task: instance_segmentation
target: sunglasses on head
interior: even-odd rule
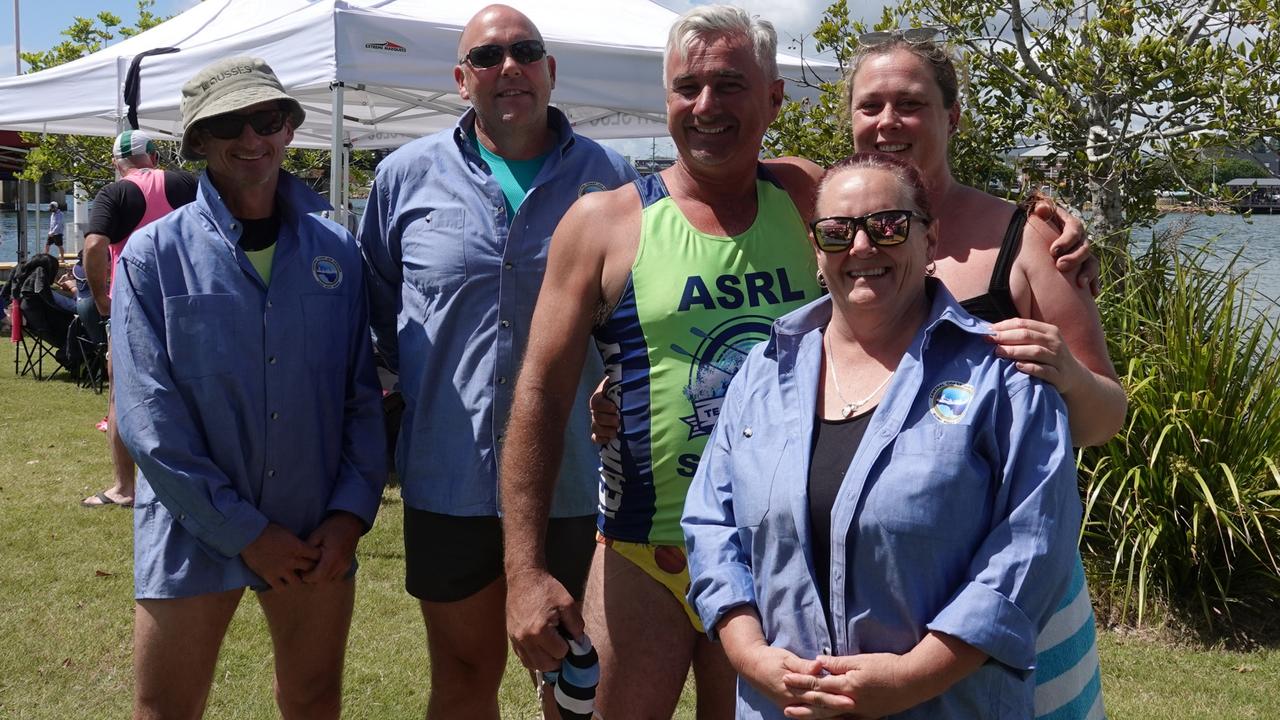
[[[934,27],[922,27],[864,33],[857,38],[859,46],[872,47],[897,40],[901,40],[912,45],[916,45],[931,42],[942,36],[944,32],[942,28]]]
[[[818,219],[809,225],[818,248],[825,252],[832,253],[846,252],[852,245],[858,229],[863,228],[871,242],[878,246],[891,246],[903,243],[909,235],[911,220],[914,216],[928,223],[931,219],[909,210],[884,210],[857,217],[835,216]]]
[[[229,140],[239,138],[246,124],[253,128],[254,132],[260,136],[269,136],[281,131],[289,115],[287,111],[278,108],[259,111],[247,114],[222,114],[200,121],[200,127],[215,138]]]
[[[508,53],[515,60],[520,64],[525,65],[541,61],[546,55],[546,50],[542,41],[533,39],[514,42],[508,46],[497,44],[487,44],[474,47],[467,51],[466,55],[459,60],[459,64],[466,62],[476,69],[487,69],[500,64]]]

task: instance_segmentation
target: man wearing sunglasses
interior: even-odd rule
[[[585,625],[602,663],[596,706],[603,717],[672,717],[691,666],[698,686],[698,717],[732,717],[736,674],[685,600],[689,582],[680,516],[690,482],[732,376],[754,344],[766,337],[773,319],[819,297],[814,257],[806,232],[818,167],[796,158],[759,161],[762,137],[782,106],[783,85],[776,68],[776,34],[770,24],[731,6],[700,6],[679,17],[669,33],[664,68],[668,126],[679,156],[674,167],[617,190],[583,198],[556,228],[501,464],[504,528],[507,534],[508,622],[518,654],[528,666],[549,670],[565,652],[562,632],[573,634]],[[550,486],[561,456],[559,428],[575,405],[571,395],[584,360],[603,354],[609,377],[605,394],[619,410],[623,422],[617,436],[601,449],[600,532],[582,609],[568,602],[543,562],[543,526]],[[582,342],[594,334],[599,352],[585,352]]]
[[[203,712],[223,636],[247,586],[255,591],[273,640],[277,704],[284,719],[339,717],[343,658],[354,599],[355,547],[374,520],[385,479],[384,435],[379,382],[374,368],[360,254],[347,231],[313,215],[329,205],[281,167],[285,151],[305,113],[262,59],[234,56],[205,68],[183,86],[181,155],[206,162],[195,200],[136,232],[117,263],[112,309],[120,434],[140,468],[135,509],[135,717],[199,717]]]
[[[460,96],[473,105],[451,129],[411,142],[381,162],[358,236],[367,265],[373,329],[377,344],[398,375],[406,404],[395,459],[405,511],[406,591],[419,600],[427,630],[432,673],[427,718],[498,718],[497,693],[508,653],[504,619],[503,537],[499,517],[497,457],[508,430],[508,415],[533,308],[543,280],[550,235],[570,205],[585,193],[617,187],[636,175],[620,156],[573,132],[564,114],[549,105],[557,65],[530,19],[508,6],[492,5],[475,14],[462,31],[454,74]],[[604,372],[598,360],[569,391],[575,409],[562,435],[568,449],[550,510],[546,558],[571,603],[581,592],[593,548],[597,461],[589,437],[586,399]]]

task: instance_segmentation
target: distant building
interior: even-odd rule
[[[634,167],[641,176],[649,175],[657,173],[675,164],[675,158],[665,157],[652,157],[648,158],[636,158],[633,162]]]
[[[1239,198],[1233,202],[1233,207],[1239,212],[1247,211],[1262,214],[1275,214],[1280,213],[1280,178],[1272,177],[1265,178],[1237,178],[1224,184],[1233,194],[1241,194]]]
[[[18,186],[15,174],[20,171],[24,165],[26,152],[32,145],[22,142],[18,132],[0,130],[0,208],[10,210],[14,208],[18,200]],[[29,197],[28,201],[34,199]]]
[[[1052,195],[1053,187],[1061,173],[1062,163],[1056,158],[1057,152],[1046,143],[1032,146],[1012,148],[1006,155],[1006,161],[1016,172],[1019,185],[1025,190],[1036,189]]]
[[[1280,154],[1266,149],[1255,151],[1239,151],[1235,154],[1244,159],[1250,159],[1256,162],[1260,165],[1272,176],[1280,176]]]

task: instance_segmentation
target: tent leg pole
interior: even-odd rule
[[[343,144],[342,139],[343,117],[343,92],[344,88],[341,82],[331,84],[332,113],[331,118],[331,154],[329,200],[334,209],[332,217],[337,222],[345,226],[346,222],[346,214],[345,193],[341,187],[343,162],[342,164]]]
[[[353,149],[350,142],[343,141],[343,161],[342,186],[342,199],[344,210],[347,214],[347,221],[350,226],[350,205],[349,201],[350,195],[350,168],[351,156]]]

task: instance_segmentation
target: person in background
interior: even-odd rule
[[[926,188],[912,166],[882,153],[858,153],[828,169],[820,187],[812,229],[820,275],[830,294],[774,322],[769,340],[754,349],[733,381],[687,499],[683,519],[692,576],[689,598],[739,673],[737,718],[827,717],[841,715],[947,720],[1032,717],[1036,637],[1067,588],[1082,514],[1064,402],[1049,383],[1020,372],[988,342],[989,326],[965,312],[934,274],[937,228]]]
[[[197,182],[194,174],[181,170],[162,170],[158,168],[159,156],[153,137],[141,130],[126,130],[114,139],[112,153],[114,166],[121,179],[103,187],[94,198],[83,253],[84,272],[91,302],[80,304],[80,315],[89,337],[97,342],[109,340],[106,323],[110,316],[111,288],[116,261],[134,232],[195,199]],[[105,425],[113,471],[113,485],[84,499],[81,504],[86,507],[133,506],[135,484],[135,466],[118,434],[114,398],[114,383],[109,383],[108,409]],[[110,382],[113,368],[108,351],[107,373]]]
[[[405,405],[395,461],[404,500],[406,590],[419,601],[426,627],[431,676],[427,718],[499,718],[498,693],[508,654],[504,615],[509,586],[503,575],[504,536],[500,518],[498,453],[504,442],[515,382],[543,278],[551,234],[570,205],[582,195],[614,188],[637,176],[621,156],[574,132],[563,113],[549,106],[557,67],[531,19],[507,5],[491,5],[479,11],[462,30],[454,75],[461,97],[473,105],[452,128],[405,145],[381,162],[358,235],[367,266],[373,333],[385,360],[398,372]],[[598,361],[567,392],[577,399],[569,427],[553,431],[568,443],[547,530],[546,559],[554,575],[572,597],[580,599],[593,547],[597,457],[588,439],[586,398],[604,373]],[[544,710],[553,711],[550,693],[544,693]]]
[[[118,261],[113,289],[112,322],[120,435],[140,468],[134,517],[135,626],[134,639],[135,718],[196,718],[203,713],[222,639],[247,587],[254,590],[273,642],[275,700],[285,720],[339,718],[343,661],[354,601],[357,543],[374,522],[386,477],[381,393],[374,366],[360,254],[347,230],[314,214],[329,206],[300,180],[281,170],[285,152],[305,114],[263,59],[231,56],[200,70],[182,87],[182,155],[206,163],[195,200],[134,233]]]
[[[80,318],[87,339],[94,343],[102,344],[107,342],[107,332],[106,323],[101,318],[97,311],[87,279],[87,274],[84,267],[83,250],[77,253],[76,262],[64,277],[65,288],[72,293],[76,304],[76,313]]]
[[[55,246],[59,257],[62,253],[64,244],[64,223],[63,214],[57,202],[49,202],[48,209],[50,214],[49,218],[47,239],[44,253],[53,255]]]

